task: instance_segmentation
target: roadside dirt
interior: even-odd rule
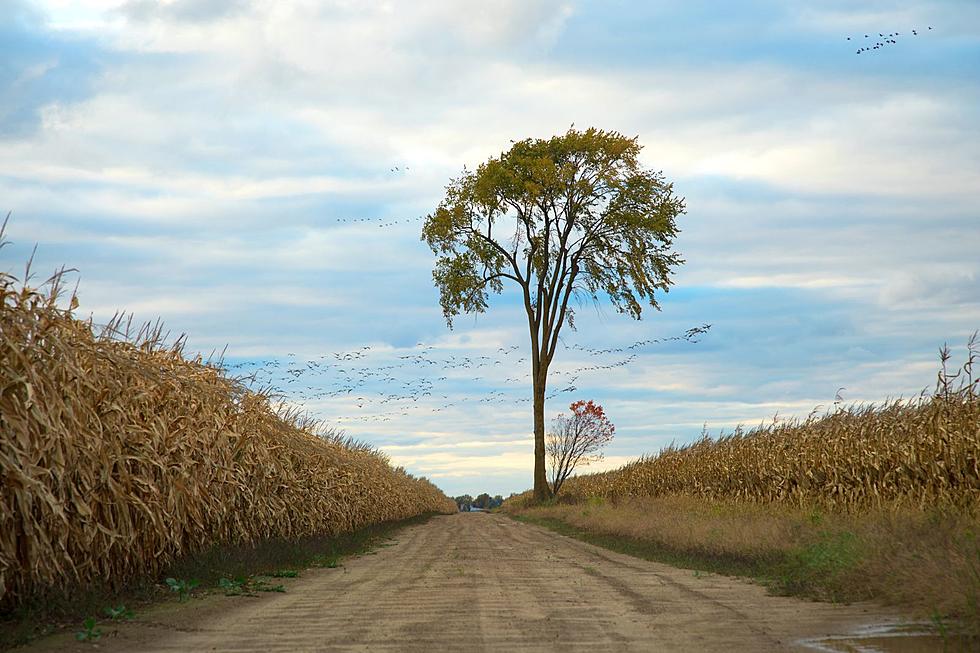
[[[74,651],[491,651],[807,651],[802,641],[854,632],[858,627],[897,620],[882,609],[866,605],[838,606],[767,595],[762,587],[723,576],[700,574],[622,555],[494,514],[474,513],[440,517],[398,532],[393,540],[370,554],[344,560],[341,568],[307,570],[297,579],[284,581],[288,592],[255,598],[215,596],[159,606],[122,625],[102,624],[105,634],[97,643],[78,643],[70,633],[41,640],[26,649],[33,652]]]

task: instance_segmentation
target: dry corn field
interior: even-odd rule
[[[4,273],[0,283],[0,608],[51,588],[77,586],[103,578],[116,582],[157,573],[174,558],[219,544],[346,532],[366,525],[431,512],[455,512],[455,504],[430,482],[392,467],[383,455],[318,431],[316,426],[274,406],[266,395],[254,393],[201,360],[185,360],[179,345],[163,347],[158,329],[144,329],[136,338],[119,338],[119,321],[100,331],[57,306],[58,277],[43,291],[31,290]]]
[[[641,459],[609,472],[573,477],[562,488],[562,498],[575,500],[591,497],[617,498],[682,494],[696,497],[825,506],[841,510],[896,505],[911,507],[955,506],[961,508],[976,508],[980,499],[980,398],[973,374],[976,338],[970,341],[968,362],[955,374],[946,372],[947,350],[942,353],[943,366],[935,395],[893,401],[880,406],[841,407],[832,413],[803,420],[777,422],[713,439],[706,437],[688,446],[669,446],[657,456]]]

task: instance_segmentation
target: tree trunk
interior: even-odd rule
[[[535,370],[533,374],[533,400],[534,434],[535,445],[534,450],[534,490],[533,495],[535,501],[543,501],[552,498],[552,492],[547,479],[546,468],[545,437],[545,423],[544,414],[546,387],[546,370]]]

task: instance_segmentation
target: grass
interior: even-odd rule
[[[299,576],[299,572],[295,570],[278,570],[280,571],[269,572],[268,576],[276,578],[295,578]]]
[[[102,634],[102,630],[96,626],[97,622],[95,618],[89,617],[83,622],[81,631],[76,632],[76,639],[79,641],[95,641],[101,638]]]
[[[980,550],[976,535],[980,521],[976,515],[952,511],[923,511],[897,507],[842,514],[803,508],[704,499],[699,497],[671,496],[612,502],[597,500],[508,509],[510,516],[614,551],[687,569],[750,578],[766,585],[775,593],[839,602],[870,600],[903,607],[927,619],[937,615],[946,623],[956,623],[966,634],[980,634],[980,613],[976,604],[980,588]]]
[[[107,606],[103,611],[106,616],[111,620],[129,620],[136,616],[132,610],[127,608],[123,603],[117,606]]]
[[[174,584],[147,578],[135,580],[121,587],[93,583],[71,597],[53,594],[23,604],[13,611],[0,615],[0,650],[4,650],[42,636],[67,629],[78,629],[80,623],[88,641],[94,641],[101,633],[95,615],[105,615],[107,620],[130,619],[152,604],[170,600],[187,601],[193,594],[213,591],[243,595],[258,592],[280,592],[286,589],[283,585],[271,583],[260,578],[297,578],[303,568],[322,567],[338,567],[343,557],[365,554],[383,543],[401,528],[426,522],[434,512],[403,520],[372,525],[349,533],[330,536],[312,536],[290,540],[279,538],[248,545],[214,547],[199,554],[179,559],[167,568],[164,576]],[[189,579],[199,581],[194,586]]]
[[[242,576],[234,579],[224,578],[219,579],[218,583],[218,587],[223,590],[226,596],[257,596],[257,592],[276,592],[283,593],[287,590],[284,585],[274,585],[254,576]]]

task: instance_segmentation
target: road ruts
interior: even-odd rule
[[[834,606],[769,595],[759,586],[721,576],[699,574],[614,553],[497,514],[473,513],[439,517],[399,532],[393,541],[369,554],[344,561],[342,568],[307,571],[282,594],[263,595],[259,599],[215,597],[155,624],[137,624],[99,642],[102,650],[269,652],[328,651],[720,651],[724,652],[806,650],[799,641],[815,636],[846,633],[863,624],[883,621],[887,616],[868,606]]]

